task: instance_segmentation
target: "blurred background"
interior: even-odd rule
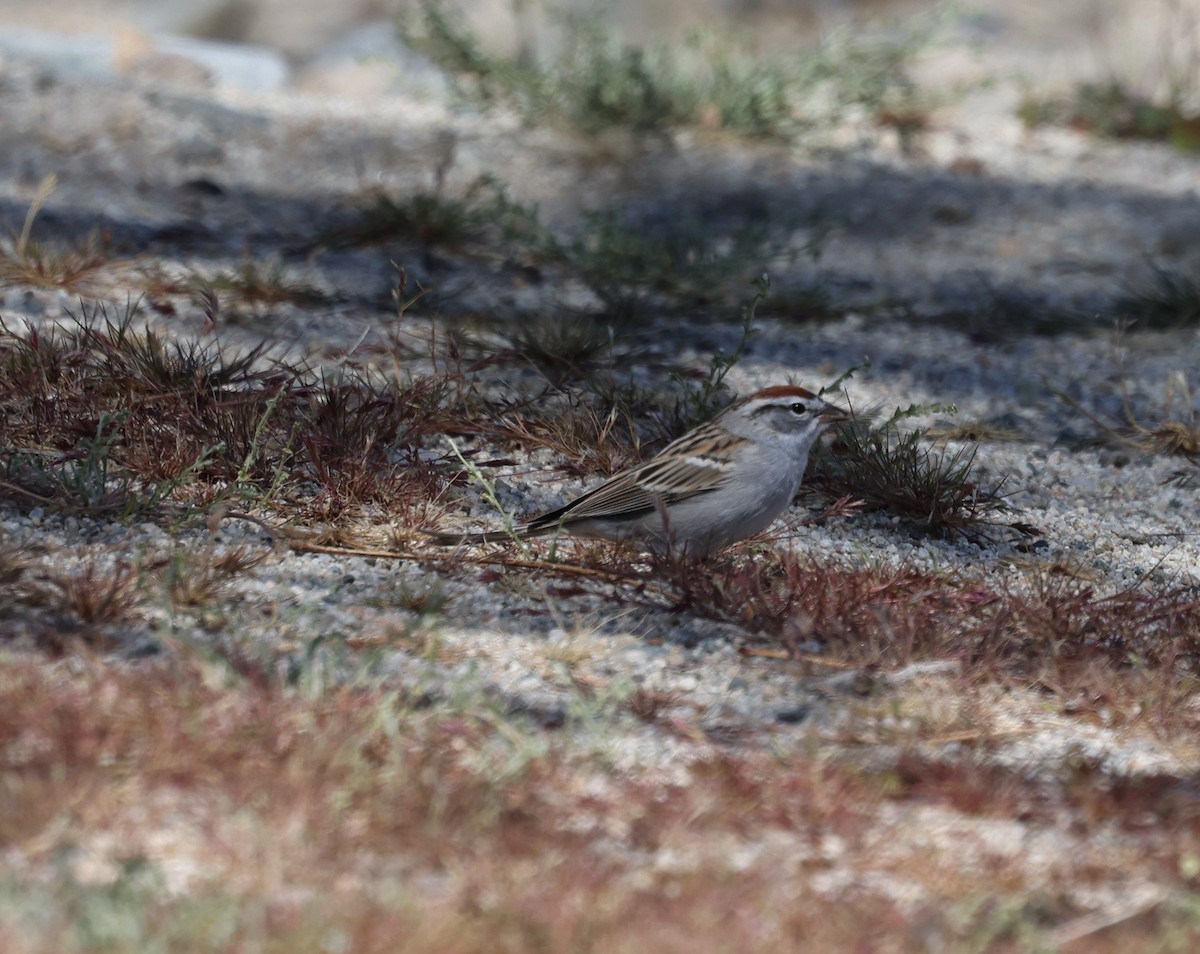
[[[1193,0],[989,0],[949,4],[925,0],[610,0],[603,4],[574,0],[455,0],[473,30],[493,53],[543,50],[554,43],[553,23],[565,14],[601,10],[607,23],[635,44],[675,36],[697,26],[728,29],[776,50],[815,44],[830,31],[853,21],[942,15],[958,35],[990,54],[991,65],[1035,74],[1039,83],[1092,73],[1119,76],[1123,82],[1147,88],[1170,81],[1162,76],[1162,61],[1171,59],[1177,69],[1195,70],[1195,56],[1172,54],[1172,48],[1195,42],[1196,4]],[[388,88],[403,57],[395,36],[395,14],[410,4],[404,0],[345,0],[336,4],[320,0],[59,0],[38,5],[19,0],[0,0],[0,52],[43,59],[66,71],[129,69],[150,47],[170,55],[195,59],[218,71],[220,81],[252,87],[290,86],[353,94]],[[224,60],[214,68],[211,44],[199,52],[184,41],[191,39],[259,48],[259,59],[253,63],[243,57],[241,72]]]

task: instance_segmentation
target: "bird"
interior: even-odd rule
[[[659,555],[670,554],[688,559],[700,559],[764,530],[788,508],[800,487],[811,449],[827,426],[848,420],[849,414],[800,386],[790,384],[767,387],[731,404],[715,417],[672,442],[653,458],[620,472],[562,506],[533,518],[513,529],[520,539],[558,533],[634,542]],[[427,534],[441,544],[479,544],[513,538],[509,531],[459,532],[436,531]]]

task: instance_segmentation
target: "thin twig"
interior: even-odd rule
[[[1050,949],[1056,949],[1095,934],[1146,913],[1159,906],[1166,898],[1166,892],[1158,888],[1150,898],[1119,904],[1106,911],[1097,911],[1074,919],[1048,933],[1045,938]]]
[[[597,579],[616,584],[645,588],[649,580],[600,568],[573,564],[512,557],[501,554],[492,556],[480,554],[470,555],[459,552],[439,553],[336,546],[316,542],[311,534],[283,526],[274,525],[260,518],[241,512],[230,512],[223,515],[223,519],[238,519],[254,523],[279,536],[295,551],[407,561],[425,564],[469,563],[473,565],[510,567],[520,569],[541,570],[569,576]]]

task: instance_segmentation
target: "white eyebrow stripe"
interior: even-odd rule
[[[774,408],[790,409],[794,405],[798,403],[809,405],[815,400],[811,398],[805,399],[797,396],[786,400],[772,399],[760,399],[748,402],[744,409],[752,416],[764,410]]]

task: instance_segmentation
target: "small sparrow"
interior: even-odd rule
[[[786,511],[799,488],[812,446],[828,424],[847,419],[848,415],[800,386],[784,385],[765,388],[729,406],[714,418],[671,443],[651,460],[623,471],[561,507],[541,515],[515,529],[520,538],[563,532],[575,535],[634,541],[656,552],[699,558],[760,532]],[[511,538],[502,530],[479,533],[430,533],[440,543],[483,543]]]

